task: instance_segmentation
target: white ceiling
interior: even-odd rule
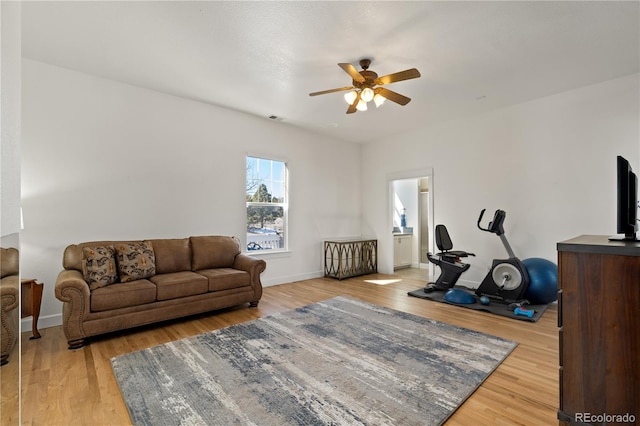
[[[22,41],[23,57],[241,111],[262,117],[273,115],[283,118],[282,124],[295,125],[339,139],[364,143],[437,122],[513,104],[640,72],[640,2],[538,1],[507,1],[379,2],[345,1],[313,2],[127,1],[31,2],[22,2]],[[389,102],[379,108],[347,115],[343,92],[311,97],[307,93],[351,85],[351,78],[336,65],[341,62],[357,63],[362,58],[372,58],[371,69],[381,76],[415,67],[423,77],[384,86],[413,98],[405,107]]]

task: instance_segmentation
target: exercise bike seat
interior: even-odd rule
[[[437,225],[435,231],[435,236],[436,244],[440,252],[435,255],[427,253],[428,260],[432,263],[439,267],[442,271],[436,282],[429,282],[424,289],[425,293],[429,293],[435,291],[446,291],[450,289],[454,286],[461,274],[469,269],[470,265],[462,262],[460,258],[471,256],[475,256],[475,254],[464,251],[452,251],[453,245],[445,225]]]
[[[464,257],[475,256],[475,254],[469,252],[457,250],[452,250],[453,246],[450,236],[445,225],[439,224],[441,225],[436,225],[435,232],[435,238],[437,247],[441,252],[436,254],[442,258],[447,259],[451,261],[455,261],[460,258]]]

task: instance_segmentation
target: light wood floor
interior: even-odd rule
[[[258,308],[239,307],[159,325],[92,339],[89,345],[79,350],[68,350],[61,327],[43,329],[41,340],[28,340],[30,333],[22,333],[21,423],[39,425],[129,425],[130,420],[110,367],[110,358],[118,355],[235,324],[341,295],[349,296],[369,302],[517,341],[519,345],[514,351],[467,401],[450,418],[446,425],[515,425],[534,425],[557,424],[556,415],[558,400],[558,339],[556,306],[552,305],[537,323],[518,321],[407,296],[407,292],[425,286],[426,270],[409,269],[390,275],[376,274],[339,281],[333,279],[321,278],[274,286],[266,288]]]
[[[19,382],[19,351],[18,344],[16,344],[9,356],[9,362],[0,368],[0,425],[5,426],[14,425],[18,425],[19,417],[19,400],[18,396]]]

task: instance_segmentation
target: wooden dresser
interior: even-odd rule
[[[635,424],[640,421],[640,243],[610,242],[607,236],[583,235],[557,244],[559,289],[558,300],[560,402],[558,416],[561,424],[609,424],[618,423]],[[622,421],[625,414],[630,423]]]

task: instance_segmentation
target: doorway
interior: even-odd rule
[[[403,234],[410,234],[413,238],[412,244],[411,267],[415,268],[428,269],[429,278],[433,276],[434,270],[433,265],[428,261],[427,252],[433,251],[434,243],[433,239],[434,215],[433,169],[429,168],[396,173],[388,176],[389,200],[389,210],[388,221],[395,234],[399,231]],[[394,234],[391,254],[395,255],[397,237]],[[404,223],[402,219],[402,214],[404,214]],[[401,227],[405,222],[405,228]],[[396,260],[394,255],[394,266]]]

